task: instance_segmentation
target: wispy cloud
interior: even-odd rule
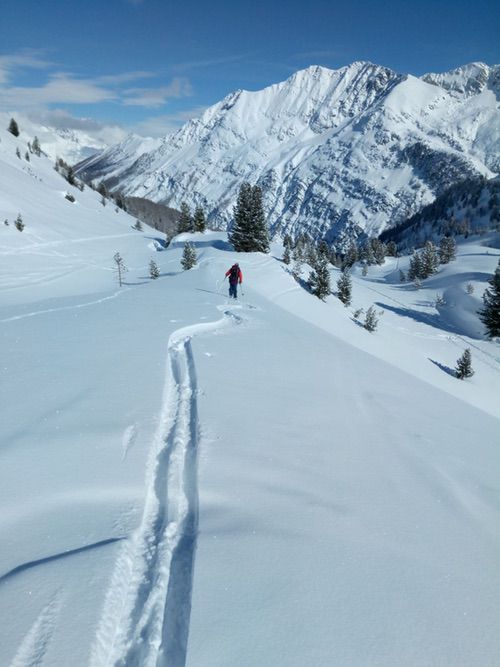
[[[94,77],[81,77],[74,74],[57,70],[57,66],[45,57],[45,52],[32,50],[9,55],[0,56],[0,107],[20,110],[47,109],[54,105],[89,105],[113,102],[118,105],[157,108],[167,104],[169,100],[187,97],[193,93],[190,81],[185,77],[175,77],[169,82],[165,83],[164,76],[157,72],[141,70],[102,75]],[[22,86],[18,84],[19,74],[33,69],[44,70],[37,78],[43,81],[39,84]],[[157,86],[130,85],[157,78],[160,82]]]
[[[163,106],[170,98],[182,98],[192,95],[192,87],[188,79],[184,78],[175,78],[169,85],[155,88],[134,88],[123,91],[124,97],[122,102],[126,105],[133,106],[156,107]]]
[[[241,61],[248,57],[250,54],[236,54],[234,55],[209,59],[204,59],[175,64],[170,67],[170,71],[179,73],[191,70],[209,67],[219,65],[229,64],[235,62]]]
[[[10,55],[0,55],[0,85],[8,83],[18,70],[23,69],[48,69],[52,64],[46,57],[46,50],[27,49],[18,53]]]

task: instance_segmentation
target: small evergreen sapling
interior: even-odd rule
[[[123,280],[125,272],[126,274],[127,269],[124,263],[125,262],[118,251],[114,256],[114,261],[116,265],[116,269],[118,281],[120,288],[123,284]]]
[[[160,272],[159,268],[156,263],[153,259],[151,259],[149,264],[149,268],[150,278],[152,279],[156,279],[160,276]]]
[[[134,229],[138,231],[142,231],[143,229],[143,227],[141,221],[137,219],[135,225],[133,225],[133,229]]]
[[[25,226],[24,222],[23,222],[21,214],[19,213],[14,223],[15,226],[18,231],[22,232]]]
[[[181,260],[181,264],[184,270],[188,270],[195,266],[197,262],[197,258],[196,251],[194,247],[191,243],[187,242],[184,246],[182,259]]]
[[[367,331],[372,332],[376,330],[378,323],[378,318],[376,314],[376,311],[373,305],[366,311],[365,320],[363,326]]]
[[[466,348],[464,352],[461,357],[457,361],[457,366],[455,370],[456,376],[458,379],[462,379],[468,378],[473,376],[474,374],[471,363],[471,353],[470,348]]]
[[[352,281],[348,270],[344,270],[341,275],[338,281],[337,280],[338,297],[346,307],[350,305],[352,297]]]

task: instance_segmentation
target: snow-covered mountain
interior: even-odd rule
[[[61,158],[70,165],[75,164],[92,155],[98,155],[112,143],[119,139],[123,132],[116,128],[108,128],[104,131],[90,133],[84,129],[80,129],[61,126],[57,127],[48,123],[34,121],[24,114],[18,113],[10,114],[0,111],[0,126],[3,130],[8,127],[10,118],[14,116],[19,128],[20,136],[23,140],[32,142],[34,137],[38,137],[43,152],[53,160]]]
[[[192,667],[330,667],[334,665],[390,667],[433,665],[463,667],[495,665],[500,654],[498,625],[500,558],[498,485],[500,481],[499,413],[500,367],[497,343],[487,340],[477,313],[486,282],[498,264],[500,240],[495,233],[460,240],[457,259],[423,282],[420,290],[398,280],[399,269],[407,270],[409,257],[390,258],[381,266],[352,268],[353,302],[347,309],[333,293],[320,302],[298,283],[281,260],[283,248],[274,243],[271,253],[234,253],[224,232],[177,236],[166,249],[149,230],[131,230],[134,219],[102,200],[95,191],[69,185],[42,154],[25,161],[26,140],[0,129],[0,406],[0,664],[15,667],[83,667],[169,665]],[[237,259],[245,280],[238,301],[229,300],[221,286],[226,270]],[[469,347],[475,376],[461,382],[453,374],[456,359]],[[380,318],[377,331],[368,333],[354,312],[374,305]],[[187,240],[194,244],[199,261],[194,269],[182,272],[180,261]],[[112,258],[119,251],[128,269],[123,287],[117,285]],[[159,265],[160,278],[147,277],[151,258]],[[20,213],[26,226],[21,232],[13,222]],[[340,272],[330,266],[333,286]]]
[[[125,194],[143,197],[178,208],[182,201],[205,207],[212,226],[226,227],[230,223],[238,189],[243,180],[260,183],[264,190],[267,215],[273,233],[306,232],[317,238],[338,239],[350,231],[375,235],[420,209],[457,180],[480,175],[491,177],[500,171],[500,116],[498,100],[499,66],[489,67],[478,62],[443,75],[429,74],[421,78],[398,74],[388,69],[362,61],[337,70],[314,66],[298,72],[285,81],[256,92],[237,90],[152,148],[131,139],[83,162],[78,168],[84,179],[107,180],[110,186],[123,190]]]

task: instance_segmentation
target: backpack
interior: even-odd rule
[[[229,278],[230,282],[235,283],[238,281],[239,273],[239,266],[235,265],[233,265],[230,270],[230,273]]]

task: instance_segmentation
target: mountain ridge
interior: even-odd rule
[[[77,172],[87,180],[103,180],[126,195],[142,197],[177,208],[183,200],[193,207],[199,205],[206,209],[210,225],[217,228],[230,227],[238,189],[244,179],[263,187],[265,208],[273,235],[304,233],[339,244],[350,236],[375,235],[421,209],[456,181],[479,176],[491,177],[500,171],[500,117],[495,89],[500,67],[475,63],[441,75],[428,74],[421,77],[396,73],[388,68],[363,61],[334,70],[315,65],[297,72],[286,80],[258,91],[236,90],[155,145],[131,139],[77,165]]]

